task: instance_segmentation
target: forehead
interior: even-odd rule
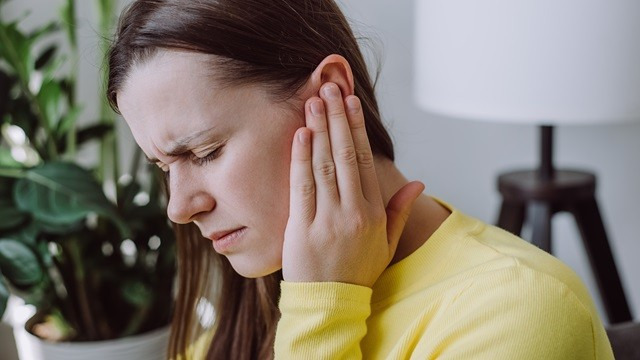
[[[182,126],[187,126],[185,119],[200,118],[203,112],[209,112],[213,109],[221,110],[229,102],[224,99],[223,92],[217,89],[213,80],[207,56],[203,54],[172,51],[161,51],[149,59],[133,66],[122,88],[117,97],[118,105],[125,119],[134,130],[138,125],[147,127],[150,122],[157,125],[167,123],[180,122]]]
[[[257,118],[255,112],[269,105],[263,90],[256,86],[247,85],[239,86],[221,86],[215,79],[210,55],[198,53],[178,51],[162,51],[148,60],[133,67],[121,90],[117,95],[118,106],[139,145],[149,154],[153,143],[159,147],[195,132],[214,127],[222,131],[229,127],[242,125],[240,121]]]

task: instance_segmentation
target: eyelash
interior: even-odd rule
[[[201,166],[202,166],[211,161],[217,159],[215,158],[219,157],[221,152],[222,146],[220,146],[205,156],[201,158],[196,157],[198,156],[192,155],[192,160],[196,165]]]
[[[223,146],[220,146],[205,156],[201,158],[198,157],[193,154],[191,154],[191,161],[192,161],[198,166],[202,166],[208,163],[209,162],[214,160],[220,156]],[[169,178],[169,171],[164,171],[163,169],[163,171],[165,178]]]

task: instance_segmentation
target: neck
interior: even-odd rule
[[[433,233],[448,216],[451,213],[426,194],[421,194],[412,205],[411,212],[399,241],[396,253],[390,265],[395,263],[407,257],[425,243]],[[384,203],[386,207],[392,196],[401,188],[409,182],[390,159],[375,157],[375,168]]]

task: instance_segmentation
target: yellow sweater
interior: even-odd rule
[[[406,258],[385,270],[373,288],[341,283],[281,283],[281,297],[279,306],[283,316],[278,324],[275,343],[275,359],[563,359],[613,359],[611,348],[602,324],[587,290],[577,275],[559,260],[516,236],[463,214],[444,202],[438,201],[453,212],[423,246]]]

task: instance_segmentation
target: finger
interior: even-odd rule
[[[375,169],[373,156],[366,130],[364,115],[362,109],[361,103],[358,97],[354,96],[348,96],[345,102],[347,106],[347,113],[349,121],[349,125],[352,136],[357,157],[360,180],[363,196],[370,202],[381,202],[382,198]]]
[[[315,190],[315,184],[312,171],[311,146],[311,134],[308,128],[302,127],[296,131],[292,146],[292,155],[290,173],[290,213],[307,223],[311,223],[315,217]]]
[[[322,97],[325,102],[327,110],[327,120],[333,158],[336,168],[336,177],[341,201],[344,200],[348,201],[362,199],[362,192],[355,149],[344,106],[344,102],[339,87],[333,83],[326,83],[322,88],[320,92]]]
[[[389,244],[390,253],[389,262],[393,258],[401,235],[408,220],[414,202],[424,190],[425,186],[423,183],[415,181],[407,184],[397,191],[390,200],[386,208],[387,220],[387,237]]]
[[[338,187],[336,181],[336,167],[332,156],[326,117],[326,111],[322,99],[314,97],[307,101],[306,112],[306,119],[307,127],[312,131],[312,139],[311,152],[313,177],[316,185],[317,199],[319,203],[326,201],[333,205],[339,201]]]

